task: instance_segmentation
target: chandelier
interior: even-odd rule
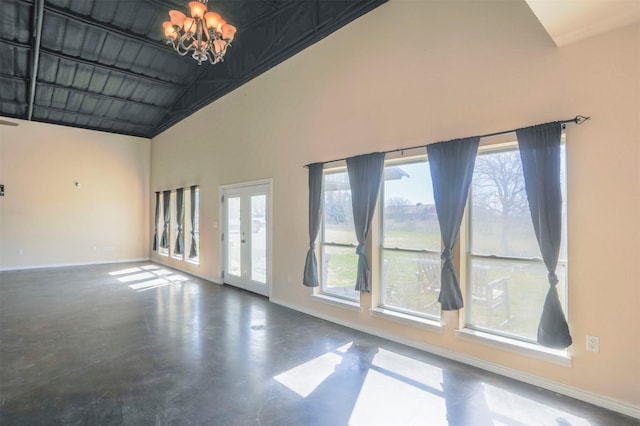
[[[170,21],[164,22],[163,26],[167,44],[171,44],[176,51],[182,56],[192,52],[192,56],[200,65],[207,60],[212,64],[222,61],[228,47],[233,39],[237,29],[228,23],[217,13],[207,11],[207,0],[190,1],[189,5],[191,17],[187,17],[184,13],[176,10],[169,11]]]

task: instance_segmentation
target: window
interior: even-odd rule
[[[537,328],[548,288],[547,271],[542,260],[531,221],[520,157],[517,146],[513,144],[507,148],[482,150],[477,155],[469,199],[468,230],[466,305],[467,327],[520,340],[535,342],[537,335]],[[557,288],[561,303],[566,313],[567,288],[566,203],[563,207],[563,234],[557,271],[559,282]],[[565,152],[563,144],[561,154],[561,175],[564,201],[565,197]]]
[[[170,213],[171,211],[170,205],[171,195],[171,191],[163,191],[161,195],[160,212],[160,223],[158,224],[159,232],[159,239],[160,241],[158,253],[161,255],[168,256],[170,247],[171,236],[171,232],[169,224],[171,217]]]
[[[160,255],[167,256],[171,255],[172,258],[193,263],[199,263],[199,186],[193,186],[189,188],[184,188],[183,193],[181,209],[178,209],[177,191],[162,191],[160,195],[160,201],[158,205],[159,215],[158,213],[159,220],[157,224],[159,245],[158,252]],[[177,251],[178,221],[178,216],[182,216],[182,252]],[[168,224],[166,233],[164,232],[165,226],[165,222]]]
[[[170,208],[171,213],[172,211],[171,220],[171,231],[170,233],[172,237],[170,240],[170,250],[173,258],[182,260],[184,257],[184,249],[181,253],[178,249],[178,244],[182,242],[182,248],[184,248],[184,233],[182,240],[178,241],[179,234],[178,229],[178,221],[180,216],[182,221],[184,217],[184,204],[178,206],[177,199],[177,191],[172,191],[171,193]]]
[[[400,161],[389,160],[385,163],[384,178],[381,199],[381,277],[380,306],[387,309],[398,311],[402,313],[436,319],[440,319],[440,306],[438,299],[440,288],[441,260],[440,262],[441,238],[434,201],[428,160],[423,157]]]
[[[357,241],[354,228],[351,200],[351,193],[348,174],[346,168],[328,170],[324,172],[324,213],[321,234],[321,293],[346,299],[359,301],[359,292],[355,291],[358,257],[355,252]]]
[[[189,262],[199,263],[199,187],[193,186],[188,189],[185,189],[185,222],[184,226],[185,232],[185,256],[187,256]]]

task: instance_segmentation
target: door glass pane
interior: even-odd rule
[[[242,253],[241,230],[240,201],[240,197],[229,197],[227,205],[228,206],[227,215],[228,230],[227,231],[228,236],[227,241],[227,268],[228,273],[237,276],[241,276]]]
[[[251,196],[251,280],[262,283],[266,283],[266,251],[267,245],[266,214],[266,195],[255,195]]]

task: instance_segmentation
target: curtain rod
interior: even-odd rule
[[[574,123],[579,125],[590,119],[592,117],[588,116],[577,115],[576,118],[559,121],[563,126],[568,123]],[[514,129],[502,131],[476,136],[474,137],[482,138],[491,137],[514,132],[519,129]],[[427,145],[425,144],[415,146],[395,149],[381,152],[386,154],[425,147]],[[342,161],[352,157],[349,157],[342,158],[321,162],[319,163],[324,164]],[[303,166],[303,167],[307,167],[314,163],[310,163]]]

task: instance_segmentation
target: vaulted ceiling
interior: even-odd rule
[[[165,0],[0,0],[0,116],[17,118],[151,138],[184,118],[378,6],[388,0],[210,0],[208,6],[237,28],[238,32],[222,63],[200,65],[188,55],[182,58],[164,41],[162,22],[168,20],[168,10],[175,9],[188,13],[187,1]]]

